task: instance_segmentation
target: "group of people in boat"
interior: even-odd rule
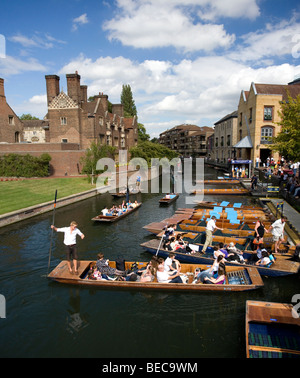
[[[100,252],[97,256],[97,261],[91,265],[91,266],[86,277],[91,280],[112,280],[127,281],[152,282],[156,279],[157,283],[188,283],[188,278],[185,274],[181,273],[181,264],[175,257],[174,253],[170,252],[168,257],[165,259],[161,257],[153,256],[149,263],[145,267],[141,268],[134,264],[131,269],[125,270],[120,270],[109,265],[109,260],[104,258],[104,254]],[[201,283],[208,284],[220,284],[225,282],[226,271],[224,257],[223,255],[219,255],[215,260],[215,261],[211,268],[200,272],[199,268],[195,270],[194,275],[193,284]]]
[[[131,210],[137,207],[138,205],[138,201],[132,202],[130,200],[127,202],[123,201],[119,206],[115,205],[114,205],[109,209],[106,207],[101,211],[103,216],[119,216],[123,214],[127,211]]]

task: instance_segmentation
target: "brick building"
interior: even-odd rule
[[[91,102],[87,100],[87,86],[80,85],[80,75],[76,74],[67,74],[67,93],[60,91],[59,76],[55,75],[45,75],[46,83],[48,113],[43,120],[21,121],[7,104],[4,92],[4,80],[0,78],[0,154],[13,153],[39,155],[45,152],[49,153],[52,157],[50,170],[51,174],[60,175],[77,175],[81,171],[80,159],[93,142],[99,142],[103,145],[115,146],[118,150],[129,149],[137,144],[138,136],[137,118],[123,118],[123,105],[119,104],[112,105],[112,111],[109,112],[108,96],[101,93],[95,96]],[[28,143],[19,143],[24,141]]]
[[[0,78],[0,143],[18,143],[23,141],[23,125],[16,114],[8,104],[6,100],[5,92],[4,87],[4,79]]]
[[[159,142],[165,146],[177,152],[184,157],[197,157],[206,156],[207,150],[207,138],[215,131],[211,128],[206,126],[202,127],[195,125],[187,125],[182,125],[176,126],[160,134]]]
[[[234,158],[235,152],[233,147],[237,142],[237,111],[234,111],[221,119],[215,123],[214,134],[214,144],[213,153],[210,158],[214,158],[216,161],[224,163],[230,159]]]
[[[242,91],[240,97],[238,107],[237,145],[242,147],[237,149],[237,157],[239,158],[252,160],[254,163],[258,157],[264,163],[268,157],[273,157],[276,161],[279,157],[278,153],[273,152],[269,147],[272,142],[271,138],[277,136],[281,129],[280,124],[280,117],[278,113],[281,109],[280,102],[287,100],[288,93],[291,97],[296,98],[300,93],[300,80],[298,79],[286,85],[264,84],[252,83],[249,91]]]

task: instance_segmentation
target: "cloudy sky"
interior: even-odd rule
[[[151,137],[158,136],[162,131],[183,123],[189,123],[201,126],[213,126],[219,119],[237,109],[241,90],[249,90],[251,82],[285,84],[300,76],[300,2],[293,0],[87,0],[49,0],[45,1],[3,0],[1,4],[0,49],[0,77],[5,78],[5,92],[8,103],[19,116],[26,112],[43,119],[47,111],[45,75],[56,74],[60,76],[61,89],[67,92],[65,74],[77,71],[81,76],[81,84],[88,85],[88,95],[104,92],[112,103],[119,103],[123,84],[130,84],[137,109],[139,122],[144,124]]]

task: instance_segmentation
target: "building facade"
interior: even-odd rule
[[[4,79],[0,77],[0,143],[18,143],[23,141],[23,124],[16,114],[8,104],[6,100],[5,92],[4,87]]]
[[[56,175],[78,175],[81,171],[80,159],[93,142],[98,142],[102,145],[114,146],[118,150],[128,150],[132,147],[137,145],[138,139],[137,117],[123,118],[123,104],[113,104],[109,112],[108,96],[101,93],[93,97],[92,101],[87,100],[87,86],[80,85],[80,76],[76,71],[75,74],[67,74],[67,93],[60,89],[59,83],[60,79],[58,75],[45,75],[46,83],[48,112],[43,120],[35,120],[21,121],[8,104],[4,92],[4,79],[0,79],[0,154],[16,153],[21,154],[30,154],[38,156],[45,152],[51,154],[50,173]]]
[[[175,127],[160,134],[159,143],[173,150],[178,152],[182,157],[201,157],[206,156],[207,152],[207,138],[214,132],[212,128],[205,126],[201,127],[194,125],[189,125],[183,124]]]
[[[235,158],[235,150],[233,146],[237,143],[237,111],[234,111],[221,119],[215,123],[214,133],[214,137],[213,146],[214,144],[213,155],[210,157],[214,159],[218,162],[224,163],[231,159]]]
[[[279,158],[279,154],[271,150],[270,146],[272,137],[276,137],[281,130],[280,122],[281,120],[279,113],[281,107],[280,103],[287,100],[288,94],[295,99],[300,93],[300,80],[296,80],[286,85],[280,85],[252,83],[249,91],[242,91],[240,97],[238,107],[237,144],[235,145],[237,152],[237,158],[252,160],[254,163],[258,158],[262,164],[269,158],[274,158],[275,162]]]

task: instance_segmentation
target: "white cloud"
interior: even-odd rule
[[[86,13],[83,14],[78,17],[73,19],[72,31],[76,31],[77,30],[79,25],[83,25],[89,23],[89,21]]]
[[[242,36],[243,45],[238,46],[236,50],[231,55],[231,57],[242,61],[258,61],[265,58],[272,57],[281,57],[285,55],[289,55],[292,56],[293,49],[295,45],[295,36],[300,34],[300,23],[296,22],[294,17],[288,21],[285,20],[279,23],[273,24],[275,25],[267,24],[264,29],[249,33]]]
[[[151,137],[157,135],[168,127],[172,127],[185,122],[191,122],[200,126],[206,125],[211,126],[225,115],[237,109],[241,90],[249,90],[251,82],[277,84],[286,84],[294,79],[295,75],[300,72],[300,66],[294,66],[290,64],[274,65],[266,67],[252,68],[242,62],[238,62],[226,56],[216,56],[200,57],[194,60],[184,59],[177,63],[169,61],[149,60],[140,63],[121,57],[114,58],[108,57],[93,60],[80,55],[79,57],[62,68],[60,73],[64,74],[78,71],[83,81],[88,85],[89,96],[102,91],[107,94],[111,102],[119,103],[122,88],[122,84],[130,84],[138,112],[139,122],[143,123]]]
[[[123,45],[130,46],[137,48],[152,48],[157,47],[162,48],[172,46],[181,51],[187,52],[200,51],[211,51],[218,48],[227,48],[231,46],[235,39],[234,35],[227,34],[223,25],[208,23],[201,23],[190,7],[194,8],[197,4],[193,0],[181,2],[177,1],[157,2],[157,0],[143,1],[118,0],[118,2],[121,12],[114,18],[108,21],[103,24],[103,29],[109,33],[108,37],[110,41],[115,40],[120,41]]]
[[[23,60],[12,57],[7,55],[4,59],[0,59],[0,76],[2,77],[19,74],[24,72],[33,71],[39,71],[43,72],[47,71],[47,67],[40,63],[35,59],[31,58],[27,60]]]

